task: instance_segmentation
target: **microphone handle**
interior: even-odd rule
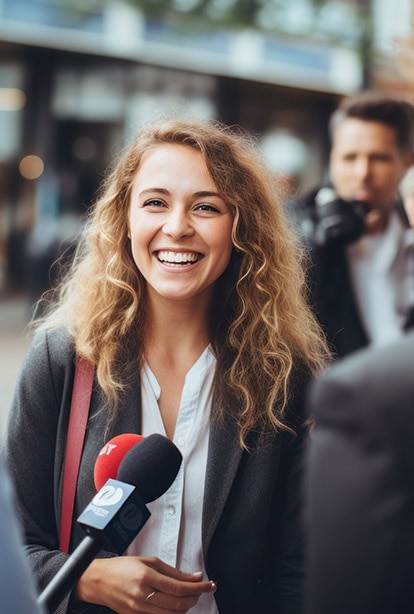
[[[104,539],[101,535],[94,534],[93,536],[87,535],[73,552],[52,580],[46,587],[37,599],[37,603],[43,607],[51,614],[55,611],[66,596],[72,589],[82,574],[94,559],[104,543]]]

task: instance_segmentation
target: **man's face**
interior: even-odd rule
[[[398,146],[394,130],[390,127],[378,122],[350,118],[345,120],[337,126],[334,132],[330,161],[331,180],[338,196],[346,200],[358,200],[366,203],[372,211],[372,217],[377,216],[385,224],[396,202],[399,184],[408,167],[412,164],[412,157],[409,151]]]

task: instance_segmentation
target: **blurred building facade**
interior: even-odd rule
[[[267,18],[267,29],[197,31],[163,19],[151,20],[121,1],[108,2],[103,8],[81,14],[64,10],[57,0],[0,0],[0,292],[31,292],[34,297],[48,284],[47,269],[62,241],[70,243],[79,228],[79,219],[90,204],[110,162],[142,122],[159,113],[170,111],[198,117],[215,117],[229,124],[239,124],[262,140],[263,152],[271,168],[299,192],[314,186],[324,175],[328,156],[327,119],[340,97],[361,90],[367,83],[364,31],[353,10],[354,2],[329,2],[315,23],[310,0],[286,2],[282,20],[286,33],[272,34],[271,14]],[[372,76],[372,82],[396,88],[396,81],[382,75],[392,73],[389,50],[384,47],[383,29],[377,43],[382,52],[372,65],[379,73]],[[410,14],[410,0],[399,0],[404,9],[395,25],[395,9],[387,24],[394,23],[386,36],[404,35]],[[373,0],[372,9],[374,27],[381,30],[387,0]]]

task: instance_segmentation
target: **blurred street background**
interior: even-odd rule
[[[55,278],[49,267],[63,249],[74,247],[83,214],[87,211],[111,161],[144,121],[156,114],[172,112],[239,125],[258,138],[266,161],[279,180],[285,198],[299,196],[326,179],[329,147],[327,121],[341,97],[369,88],[393,92],[414,103],[414,8],[411,0],[202,0],[0,0],[0,437],[4,429],[14,383],[29,342],[24,332],[34,302]]]
[[[0,397],[1,401],[0,416],[0,437],[3,435],[7,420],[8,409],[10,405],[15,381],[29,344],[29,339],[25,329],[28,319],[28,301],[23,297],[16,296],[3,299],[0,303],[0,333],[1,337],[0,354]]]

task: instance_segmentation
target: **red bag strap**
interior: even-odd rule
[[[94,373],[94,365],[84,358],[80,358],[76,366],[72,395],[65,454],[63,482],[62,507],[60,527],[60,543],[59,547],[62,552],[68,553],[71,533],[76,487],[82,450],[87,426]]]

